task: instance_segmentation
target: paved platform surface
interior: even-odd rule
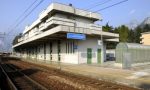
[[[59,63],[47,61],[42,62],[44,61],[29,60],[25,60],[23,61],[28,61],[28,62],[40,64],[40,65],[44,65],[48,67],[52,67],[60,69],[61,67],[61,70],[67,71],[72,73],[79,74],[87,76],[101,80],[104,80],[117,83],[122,84],[128,85],[133,87],[137,87],[141,88],[145,90],[150,90],[150,65],[147,65],[139,67],[132,68],[131,70],[127,70],[111,67],[106,67],[106,65],[98,65],[94,64],[90,65],[84,64],[77,65],[69,64]]]

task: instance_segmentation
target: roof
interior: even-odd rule
[[[124,45],[128,48],[137,49],[141,49],[139,48],[144,49],[150,49],[150,45],[144,45],[136,43],[120,43],[116,46]]]

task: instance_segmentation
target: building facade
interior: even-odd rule
[[[150,45],[150,32],[143,32],[145,33],[141,33],[141,37],[139,38],[141,38],[141,42],[140,43],[144,45]]]
[[[33,22],[30,26],[26,26],[24,31],[22,37],[18,39],[18,43],[14,45],[13,46],[14,53],[15,53],[23,58],[27,58],[35,60],[48,61],[59,61],[65,63],[79,64],[84,63],[89,63],[87,64],[96,63],[103,63],[106,56],[105,57],[106,47],[105,42],[109,41],[113,42],[117,42],[120,40],[118,39],[119,35],[117,34],[102,31],[102,26],[95,24],[95,22],[102,19],[98,13],[91,12],[76,8],[71,5],[66,5],[58,3],[51,3],[53,4],[49,5],[47,9],[40,13],[40,14],[37,20]],[[75,37],[71,38],[67,37],[68,34],[71,34],[75,35]],[[85,37],[83,40],[82,37],[78,38],[76,36],[80,36],[80,35]]]

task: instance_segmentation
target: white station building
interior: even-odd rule
[[[14,53],[15,53],[21,57],[35,60],[44,61],[57,61],[65,63],[79,64],[86,63],[90,64],[93,63],[98,63],[100,64],[104,62],[106,55],[105,56],[106,48],[106,44],[104,44],[108,41],[118,42],[120,40],[118,39],[119,35],[117,34],[102,31],[102,26],[95,24],[96,21],[101,20],[102,20],[101,16],[97,13],[91,12],[76,8],[71,5],[66,5],[58,3],[52,3],[47,9],[41,12],[37,20],[33,22],[30,26],[26,26],[24,31],[22,37],[18,39],[18,43],[14,45],[13,46]]]

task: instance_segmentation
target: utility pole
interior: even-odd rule
[[[0,48],[0,52],[4,52],[4,44],[3,46],[4,42],[5,33],[0,32],[0,42],[1,40],[0,46],[1,50]]]
[[[5,33],[0,32],[0,38],[4,38],[5,34]]]

